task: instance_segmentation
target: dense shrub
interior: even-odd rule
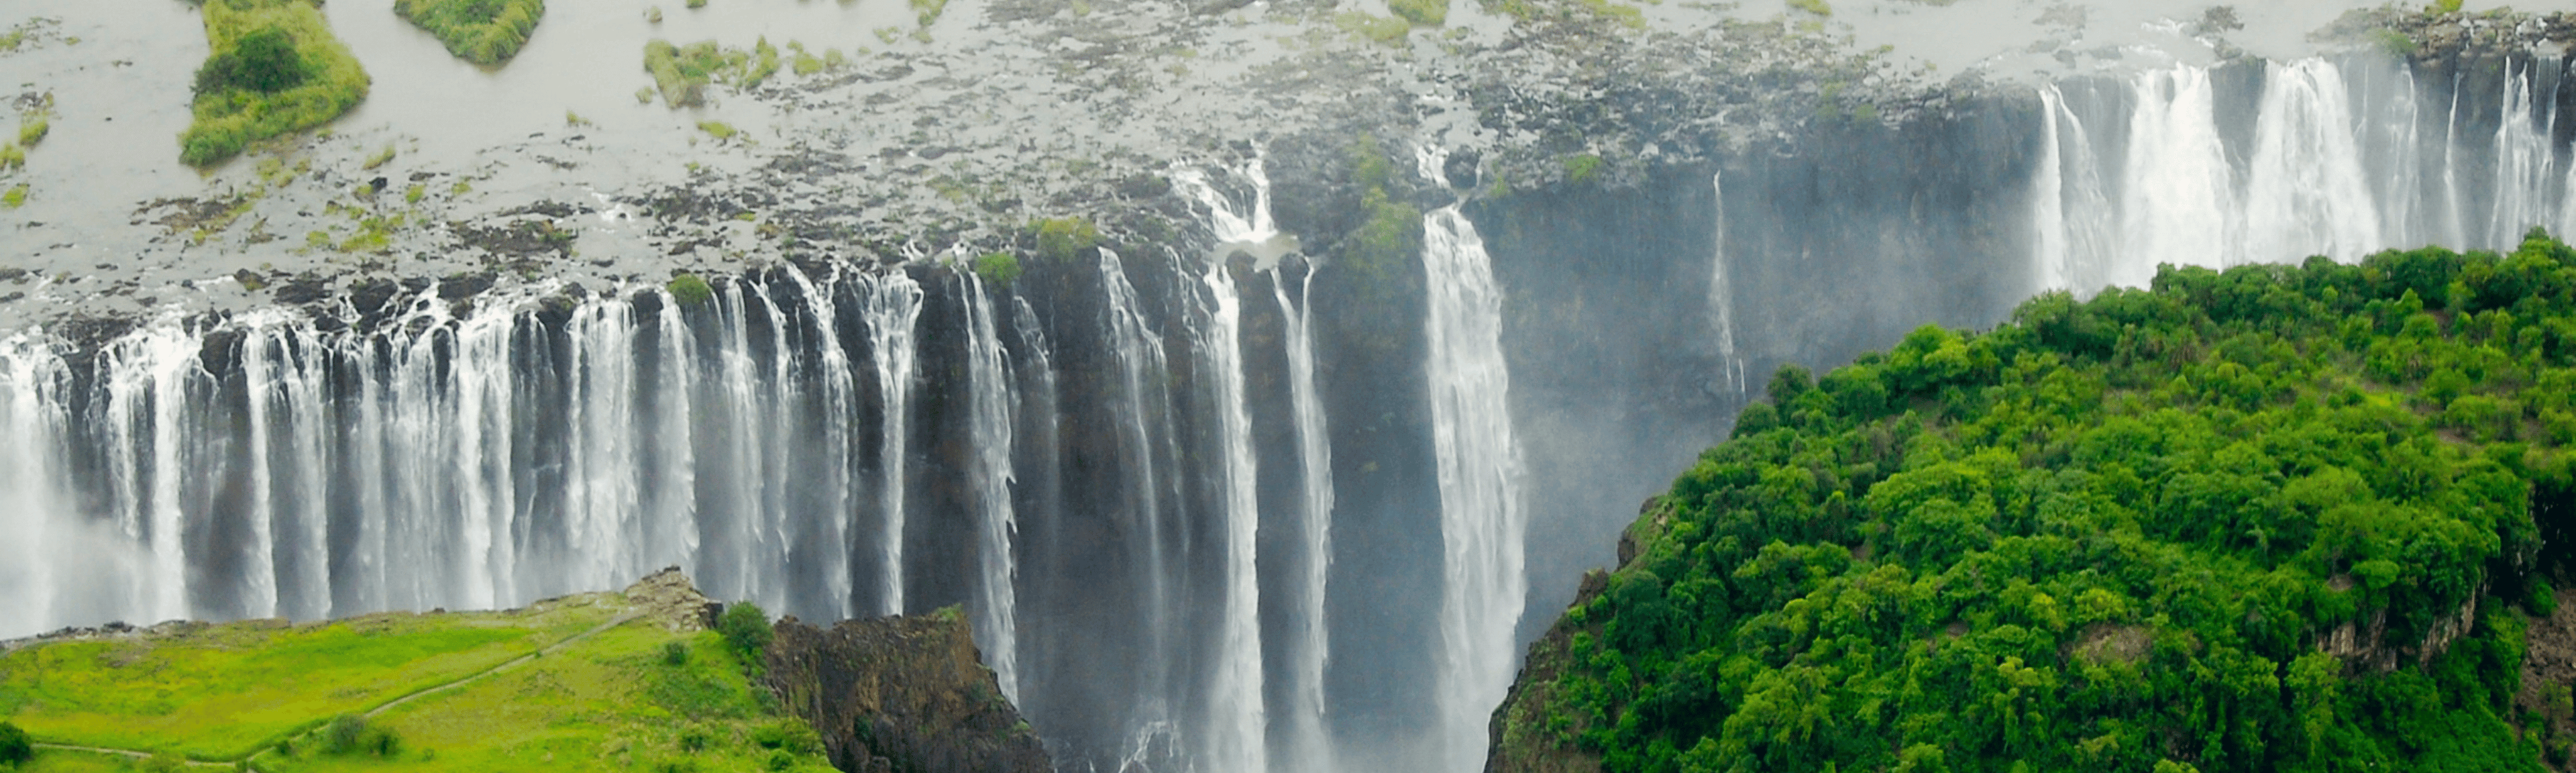
[[[2009,323],[1979,335],[1928,327],[1818,379],[1784,368],[1726,443],[1707,450],[1636,525],[1637,555],[1561,622],[1564,666],[1547,686],[1553,704],[1506,716],[1505,738],[1548,737],[1601,755],[1604,771],[1843,770],[2537,770],[2543,733],[2517,734],[2556,708],[2517,704],[2525,617],[2553,610],[2539,534],[2576,528],[2553,498],[2571,489],[2569,434],[2557,430],[2575,391],[2576,252],[2536,231],[2515,253],[2383,252],[2358,264],[2163,269],[2150,290],[2111,290],[2085,303],[2057,293],[2027,302]],[[2340,630],[2358,650],[2325,645]]]
[[[675,666],[687,665],[690,651],[688,644],[684,641],[671,641],[664,644],[663,651],[663,660],[666,665]]]
[[[31,759],[33,750],[32,743],[27,733],[13,723],[0,720],[0,765],[20,765]]]
[[[322,728],[319,748],[322,753],[332,755],[366,755],[387,758],[398,756],[401,748],[399,736],[390,729],[371,724],[363,715],[345,714],[333,719]]]
[[[747,661],[756,661],[760,652],[773,638],[774,632],[764,611],[755,604],[745,601],[728,606],[719,618],[717,628],[726,641],[745,656]]]
[[[985,282],[1000,287],[1007,287],[1021,275],[1022,268],[1017,258],[1007,253],[995,252],[980,256],[974,263],[974,270]]]
[[[684,308],[699,306],[714,300],[714,290],[705,280],[693,274],[684,273],[674,277],[666,286],[676,302]]]
[[[242,36],[231,49],[211,55],[196,73],[193,90],[197,96],[220,95],[230,91],[244,90],[266,94],[274,94],[302,84],[311,77],[310,66],[296,50],[294,41],[284,29],[270,25],[254,30]]]
[[[1062,261],[1072,259],[1078,251],[1098,246],[1100,236],[1097,227],[1089,220],[1077,217],[1038,219],[1030,224],[1030,230],[1035,235],[1038,254],[1051,260]]]

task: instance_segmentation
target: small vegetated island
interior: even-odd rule
[[[2163,269],[2148,290],[2108,290],[2089,301],[2045,294],[1990,333],[1968,335],[1930,326],[1820,378],[1783,367],[1725,444],[1710,449],[1629,528],[1616,571],[1587,577],[1578,600],[1539,643],[1495,722],[1497,771],[2534,771],[2567,765],[2576,730],[2568,689],[2575,618],[2549,585],[2569,568],[2570,455],[2576,424],[2576,251],[2536,230],[2514,253],[2384,252],[2359,264]]]
[[[332,35],[316,0],[204,0],[201,6],[211,54],[195,75],[192,124],[180,135],[183,162],[200,167],[238,155],[249,143],[323,124],[347,112],[366,97],[371,81],[351,52]]]
[[[453,55],[479,64],[498,65],[507,62],[521,49],[545,12],[544,0],[395,0],[394,9],[398,15],[437,37]]]

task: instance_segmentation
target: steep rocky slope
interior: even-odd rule
[[[766,684],[780,696],[785,707],[820,729],[829,758],[838,769],[854,773],[1044,773],[1053,769],[1039,740],[999,688],[993,672],[983,666],[964,617],[952,608],[929,615],[847,620],[823,629],[787,617],[775,624],[776,637],[765,652]]]

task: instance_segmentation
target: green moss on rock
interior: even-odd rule
[[[1096,226],[1088,220],[1080,217],[1039,219],[1031,223],[1030,231],[1035,235],[1039,256],[1058,261],[1070,260],[1081,250],[1097,247],[1099,240],[1099,233]]]
[[[703,279],[693,274],[683,273],[674,277],[667,285],[667,289],[676,301],[684,308],[691,308],[703,305],[713,300],[714,292],[711,286]]]
[[[1022,268],[1017,258],[1007,253],[993,252],[979,257],[974,263],[974,271],[985,282],[1002,287],[1007,287],[1021,275]]]

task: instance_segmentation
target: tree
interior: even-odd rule
[[[32,758],[33,749],[31,740],[25,731],[11,722],[0,721],[0,764],[15,766],[22,765]]]
[[[748,659],[754,657],[772,640],[774,633],[765,612],[755,604],[747,601],[731,605],[720,616],[717,627],[719,633]]]
[[[243,35],[230,50],[211,56],[197,73],[193,91],[199,95],[239,90],[267,93],[281,92],[304,82],[308,74],[307,67],[289,35],[279,27],[265,27]]]

